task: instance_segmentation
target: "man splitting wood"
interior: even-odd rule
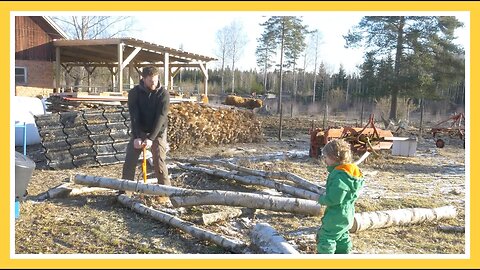
[[[159,184],[166,185],[171,185],[166,164],[168,115],[170,100],[169,92],[160,85],[158,68],[153,67],[144,67],[142,71],[142,78],[139,84],[129,91],[128,96],[128,106],[130,115],[131,127],[131,137],[127,146],[125,162],[123,166],[122,179],[134,180],[136,167],[138,159],[144,147],[151,150],[153,157],[153,167]]]

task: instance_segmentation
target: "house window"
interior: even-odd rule
[[[26,84],[27,82],[27,68],[25,67],[15,67],[15,83],[18,84]]]

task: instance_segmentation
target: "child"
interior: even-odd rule
[[[322,254],[349,254],[352,248],[352,244],[348,232],[352,225],[355,211],[354,204],[358,196],[359,191],[364,183],[363,176],[357,165],[352,163],[351,145],[345,141],[340,139],[330,141],[322,148],[322,155],[327,165],[327,169],[329,173],[326,183],[326,193],[318,199],[319,204],[326,206],[322,220],[322,224],[317,233],[317,253]]]

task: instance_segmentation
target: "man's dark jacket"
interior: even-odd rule
[[[154,140],[158,136],[162,136],[167,127],[168,119],[168,113],[170,101],[170,93],[158,84],[156,90],[150,90],[145,87],[142,79],[139,84],[129,91],[128,98],[128,105],[131,121],[131,126],[133,137],[137,138]]]

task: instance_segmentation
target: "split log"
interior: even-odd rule
[[[232,251],[236,253],[243,253],[244,249],[246,248],[246,244],[241,241],[237,239],[229,239],[220,235],[198,227],[194,224],[176,217],[167,213],[150,208],[138,202],[137,202],[125,195],[121,195],[117,197],[119,202],[135,211],[136,212],[142,214],[147,215],[158,221],[168,224],[185,232],[193,236],[202,240],[206,240],[214,243],[228,250]]]
[[[215,213],[202,214],[202,221],[204,225],[208,225],[214,223],[236,217],[239,217],[243,215],[252,214],[255,212],[255,209],[246,208],[242,209],[236,208],[232,208],[224,211],[215,212]]]
[[[257,223],[252,229],[250,234],[253,245],[264,252],[268,254],[301,254],[291,245],[272,227],[267,223]]]
[[[99,192],[99,191],[104,192],[116,192],[111,189],[95,187],[84,187],[76,188],[72,187],[72,183],[65,183],[60,185],[59,185],[50,189],[49,190],[34,197],[32,197],[32,200],[39,201],[43,201],[49,199],[57,198],[61,198],[69,196],[81,195],[90,193]]]
[[[411,208],[394,210],[356,213],[354,217],[354,222],[350,232],[357,232],[369,229],[382,228],[393,226],[398,226],[423,223],[423,222],[440,220],[452,218],[455,218],[457,214],[454,206],[446,206],[432,209],[424,208]]]
[[[219,169],[212,169],[201,167],[196,167],[179,164],[178,165],[180,168],[192,171],[202,172],[211,175],[218,176],[223,178],[232,179],[241,183],[249,185],[258,185],[267,187],[272,188],[278,191],[286,193],[300,198],[312,200],[317,202],[320,195],[307,190],[300,189],[289,185],[273,181],[273,180],[263,178],[254,176],[241,176],[234,174],[231,172]]]
[[[438,225],[437,228],[439,230],[445,232],[463,233],[465,233],[465,227],[463,226],[454,226],[442,225]]]
[[[273,178],[289,180],[297,184],[303,188],[315,193],[321,195],[325,193],[325,188],[309,181],[299,176],[292,173],[286,172],[269,172],[260,170],[256,170],[236,165],[230,162],[226,161],[215,160],[211,161],[206,160],[184,159],[177,159],[177,160],[186,162],[194,164],[205,164],[222,166],[231,169],[246,173],[251,175],[263,177],[273,179]]]
[[[317,202],[303,199],[264,195],[249,193],[228,191],[216,190],[195,190],[169,186],[150,184],[126,180],[77,174],[74,178],[74,183],[83,185],[109,188],[118,190],[133,191],[151,195],[169,196],[174,207],[201,205],[225,205],[242,207],[263,209],[282,212],[290,212],[294,213],[318,216],[321,212],[321,206]]]
[[[56,198],[68,196],[68,195],[72,190],[71,183],[64,183],[49,189],[49,190],[38,195],[34,197],[32,197],[32,200],[39,201],[43,201],[52,198]]]
[[[357,165],[358,165],[366,159],[371,153],[367,151],[358,159],[358,160],[353,163]]]

